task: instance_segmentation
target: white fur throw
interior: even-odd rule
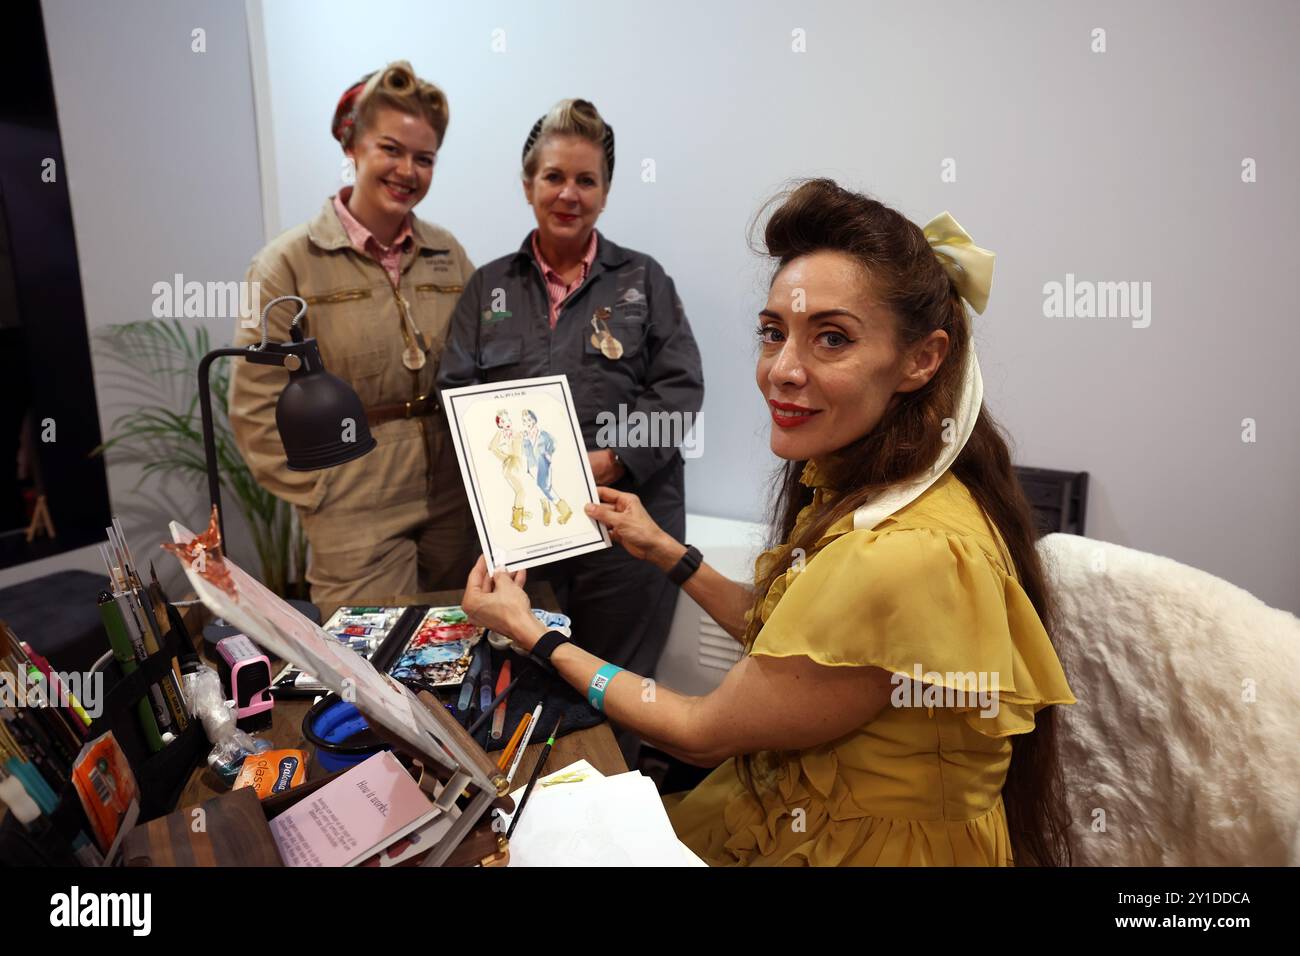
[[[1078,536],[1051,533],[1038,546],[1059,604],[1059,625],[1053,637],[1078,704],[1058,708],[1058,738],[1071,814],[1075,865],[1300,865],[1300,617],[1269,607],[1240,588],[1207,573],[1165,558]]]

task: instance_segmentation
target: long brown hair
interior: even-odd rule
[[[746,641],[751,646],[762,624],[759,609],[772,583],[790,568],[796,548],[809,555],[825,530],[890,485],[913,478],[931,467],[943,448],[944,420],[954,414],[971,336],[965,305],[920,228],[890,207],[824,179],[813,179],[790,191],[768,220],[764,232],[765,254],[777,260],[776,273],[796,258],[825,249],[850,255],[862,266],[874,298],[896,316],[897,344],[904,349],[940,329],[948,333],[949,353],[929,382],[914,392],[897,394],[876,428],[819,464],[836,497],[798,537],[793,535],[797,514],[811,501],[812,491],[798,481],[806,462],[790,461],[775,475],[772,526],[779,549],[773,561],[761,568]],[[972,434],[950,470],[968,489],[1005,541],[1016,574],[1050,636],[1054,630],[1055,609],[1035,545],[1036,533],[1030,506],[1012,470],[1008,441],[986,407],[981,408]],[[1038,711],[1033,732],[1012,737],[1013,753],[1002,793],[1014,852],[1018,865],[1069,865],[1068,819],[1057,752],[1054,707]],[[748,756],[738,761],[745,781],[754,793],[752,767]]]

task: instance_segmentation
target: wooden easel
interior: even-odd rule
[[[57,536],[49,512],[45,494],[38,494],[31,521],[26,531],[25,537],[28,544],[32,543],[38,531],[43,531],[45,535],[52,539]]]

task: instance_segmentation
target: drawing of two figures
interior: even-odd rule
[[[542,496],[543,525],[550,526],[553,504],[560,524],[566,523],[572,515],[569,505],[556,495],[552,487],[551,471],[555,445],[554,436],[540,428],[536,414],[527,408],[523,413],[523,429],[518,429],[513,426],[505,409],[496,412],[496,431],[488,449],[502,462],[503,474],[514,495],[510,525],[517,531],[522,532],[528,530],[524,520],[532,517],[532,512],[525,510],[525,470],[533,479]]]

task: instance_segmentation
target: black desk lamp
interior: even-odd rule
[[[244,348],[222,348],[206,353],[198,365],[199,392],[210,501],[216,507],[223,548],[225,544],[224,519],[220,506],[220,487],[213,430],[209,373],[212,360],[224,356],[237,356],[257,364],[281,366],[289,370],[289,379],[276,404],[276,425],[286,452],[288,468],[295,471],[312,471],[340,465],[370,452],[377,444],[370,431],[364,408],[356,392],[348,383],[326,371],[315,338],[304,339],[299,323],[308,306],[303,298],[289,295],[276,297],[262,310],[262,343]],[[300,305],[290,327],[291,343],[268,343],[267,317],[271,308],[282,301],[294,301]]]

